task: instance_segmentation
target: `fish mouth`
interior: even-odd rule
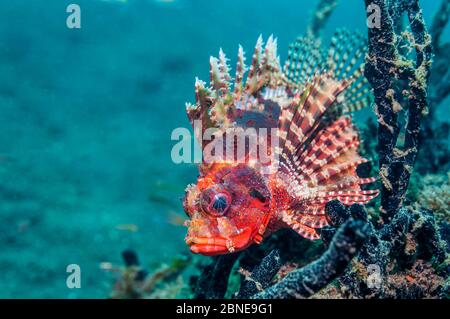
[[[197,244],[194,244],[190,245],[190,250],[192,253],[199,254],[207,256],[210,256],[224,254],[230,253],[235,251],[234,250],[230,250],[225,246],[217,245]]]
[[[251,243],[251,229],[247,227],[237,234],[229,237],[230,238],[216,237],[187,236],[186,243],[190,248],[191,253],[201,254],[207,256],[232,253],[239,251],[248,247]]]

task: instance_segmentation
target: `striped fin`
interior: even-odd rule
[[[307,179],[315,173],[323,168],[328,164],[332,162],[340,156],[352,149],[356,150],[359,145],[358,135],[351,125],[350,119],[343,117],[325,129],[312,142],[312,146],[305,151],[298,163],[302,168],[301,176],[305,179]]]
[[[303,237],[311,240],[315,240],[321,238],[315,228],[307,225],[303,223],[299,219],[299,213],[292,211],[285,211],[282,215],[282,220],[291,228]],[[312,219],[310,220],[303,219],[303,221],[309,224],[315,224]],[[314,215],[309,215],[312,216]]]
[[[331,40],[331,44],[328,53],[327,67],[334,72],[338,79],[342,79],[351,77],[355,77],[355,75],[359,75],[359,71],[364,68],[364,62],[367,44],[364,38],[358,33],[350,31],[346,29],[338,29],[333,36]]]
[[[345,191],[341,190],[340,191],[318,192],[314,198],[308,200],[309,205],[325,204],[330,201],[336,199],[340,201],[346,205],[351,205],[357,203],[366,203],[378,196],[380,190],[359,190],[355,189],[353,190],[349,190]]]
[[[339,139],[342,134],[350,127],[351,123],[351,117],[342,117],[334,123],[318,133],[316,138],[309,143],[308,147],[305,149],[304,154],[300,160],[299,160],[298,164],[309,168],[309,164],[315,161],[319,156],[324,154],[324,153],[333,141]]]
[[[298,217],[297,221],[302,224],[315,229],[319,229],[324,227],[328,225],[328,223],[327,218],[325,214],[320,215],[300,214],[300,217]],[[324,212],[324,209],[321,211]]]
[[[378,195],[379,190],[362,190],[361,185],[373,183],[376,178],[360,178],[356,172],[358,165],[368,161],[359,155],[357,151],[360,141],[356,130],[352,124],[350,117],[343,116],[329,124],[322,119],[324,112],[336,102],[338,97],[348,85],[347,81],[334,81],[323,85],[322,81],[329,81],[331,74],[327,77],[314,80],[313,85],[307,85],[305,89],[307,92],[297,98],[299,105],[294,113],[289,108],[282,115],[282,120],[280,124],[280,145],[284,145],[280,152],[280,168],[283,173],[279,175],[285,181],[287,190],[294,199],[291,205],[291,211],[295,212],[293,216],[283,219],[287,224],[301,235],[307,238],[317,238],[317,232],[313,230],[327,225],[327,218],[324,210],[326,203],[334,199],[339,200],[346,205],[351,205],[355,203],[367,203]],[[293,130],[293,123],[298,123]]]
[[[330,125],[320,130],[315,135],[309,142],[306,148],[299,148],[293,157],[282,155],[280,159],[281,167],[289,178],[289,182],[293,191],[300,196],[305,197],[305,187],[311,188],[308,192],[314,194],[315,188],[326,187],[331,190],[337,190],[359,188],[359,185],[375,182],[374,178],[364,179],[359,178],[356,173],[356,168],[367,160],[360,157],[357,152],[359,144],[359,138],[357,133],[351,122],[350,118],[346,117],[341,117]]]
[[[296,223],[292,225],[292,229],[298,233],[300,235],[305,238],[312,240],[316,240],[320,238],[320,236],[316,229],[307,226],[301,223]]]
[[[359,158],[355,160],[350,159],[341,163],[337,161],[333,163],[327,163],[327,165],[323,167],[317,168],[313,174],[308,178],[314,182],[314,184],[320,184],[328,180],[332,177],[336,175],[344,173],[348,170],[353,168],[354,169],[361,164],[366,162],[369,160]],[[335,159],[339,159],[338,155]]]
[[[353,186],[360,185],[364,185],[373,183],[377,181],[377,178],[375,177],[370,177],[368,178],[354,178],[341,183],[337,182],[336,183],[336,189],[341,189],[352,188]]]
[[[333,105],[339,95],[348,85],[348,81],[336,81],[330,73],[325,73],[314,78],[313,83],[307,85],[304,92],[296,96],[288,108],[283,109],[279,122],[279,149],[275,150],[280,160],[280,166],[285,167],[287,174],[289,171],[297,173],[298,162],[299,156],[304,150],[308,146],[306,142],[316,133],[320,132],[319,126],[323,124],[320,120],[327,109]]]
[[[361,75],[345,93],[339,107],[336,109],[341,110],[342,114],[354,112],[358,110],[362,109],[373,104],[373,95],[369,85],[366,78]]]

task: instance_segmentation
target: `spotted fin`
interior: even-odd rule
[[[300,37],[293,43],[289,46],[288,56],[283,70],[288,82],[289,86],[301,90],[318,74],[326,72],[332,72],[337,80],[349,79],[353,79],[351,85],[342,95],[340,100],[330,112],[333,118],[337,118],[338,116],[358,110],[372,104],[373,99],[369,84],[363,74],[364,72],[365,55],[367,46],[365,39],[359,34],[345,29],[338,29],[332,37],[330,47],[327,51],[322,48],[320,41],[310,36]]]
[[[332,38],[330,48],[328,52],[327,68],[333,71],[337,79],[341,80],[351,78],[353,79],[351,86],[343,93],[341,102],[336,108],[339,115],[356,111],[372,104],[373,98],[370,85],[364,75],[365,56],[367,49],[367,45],[366,41],[361,34],[344,29],[338,29]]]
[[[320,236],[317,230],[329,224],[328,223],[324,210],[318,210],[317,213],[319,214],[309,214],[311,215],[303,214],[299,214],[298,212],[289,210],[282,214],[282,220],[290,227],[300,235],[305,238],[312,240],[319,239]]]
[[[301,87],[311,80],[317,72],[323,72],[326,68],[326,52],[322,49],[318,40],[312,37],[298,37],[289,47],[287,60],[285,62],[283,70],[289,83],[293,87]]]

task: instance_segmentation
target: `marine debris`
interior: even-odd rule
[[[137,253],[133,250],[126,250],[122,252],[122,256],[124,263],[124,267],[120,267],[114,266],[109,263],[103,263],[101,268],[119,274],[110,297],[114,299],[147,299],[174,298],[178,296],[181,290],[185,287],[180,274],[188,265],[190,261],[189,256],[182,256],[174,258],[169,265],[165,264],[155,271],[150,272],[140,265]]]

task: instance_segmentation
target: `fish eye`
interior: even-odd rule
[[[216,216],[221,216],[225,214],[229,208],[231,203],[231,199],[229,194],[224,192],[219,192],[217,193],[209,194],[205,194],[202,199],[202,207],[205,212],[211,215]]]
[[[216,194],[214,197],[212,204],[212,208],[216,211],[219,212],[223,212],[227,209],[228,205],[228,200],[226,195],[222,194]]]

